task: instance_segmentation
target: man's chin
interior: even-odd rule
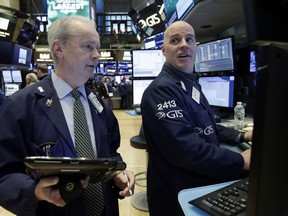
[[[93,76],[94,68],[90,67],[86,67],[88,68],[86,70],[89,75],[92,75],[89,77],[92,77]]]
[[[180,65],[176,68],[179,70],[187,73],[192,73],[193,71],[193,67],[192,67],[185,65]]]

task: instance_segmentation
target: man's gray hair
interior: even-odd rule
[[[80,21],[90,23],[91,27],[92,28],[96,28],[96,26],[94,22],[83,16],[77,15],[71,15],[73,16],[69,16],[57,19],[58,20],[53,21],[51,25],[48,30],[48,35],[47,37],[51,55],[55,63],[57,63],[57,58],[54,53],[52,49],[52,44],[54,40],[59,40],[64,46],[68,40],[73,36],[75,36],[79,34],[73,27],[75,21]]]

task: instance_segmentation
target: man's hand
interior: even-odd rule
[[[114,182],[117,187],[123,190],[119,192],[119,195],[124,197],[131,196],[133,195],[134,191],[135,181],[135,177],[133,172],[129,170],[125,170],[114,177]]]
[[[44,200],[54,204],[57,206],[62,207],[66,205],[66,203],[61,197],[59,191],[55,186],[59,181],[59,178],[57,177],[44,177],[43,179],[42,177],[36,186],[34,193],[38,201]]]

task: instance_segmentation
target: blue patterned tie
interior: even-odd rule
[[[95,158],[95,155],[93,149],[90,135],[86,117],[83,105],[80,99],[80,93],[77,89],[71,90],[71,93],[73,98],[75,99],[73,113],[74,111],[74,124],[75,146],[79,157],[90,158]],[[94,184],[89,184],[84,193],[85,206],[86,216],[100,216],[103,211],[104,207],[104,203],[102,187],[101,182]]]

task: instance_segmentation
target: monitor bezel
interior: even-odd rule
[[[200,74],[202,75],[200,76],[204,76],[223,75],[233,75],[237,68],[236,67],[236,57],[235,38],[232,34],[231,36],[223,37],[216,39],[211,40],[199,43],[197,46],[197,51],[195,60],[194,71]],[[231,44],[232,60],[232,68],[230,69],[217,70],[201,71],[197,71],[197,66],[196,68],[197,62],[196,63],[197,58],[197,55],[198,51],[201,46],[206,45],[210,43],[216,42],[218,41],[227,40],[227,39],[231,40]]]
[[[230,103],[226,106],[217,104],[210,104],[212,103],[208,101],[207,95],[204,94],[203,85],[202,87],[201,85],[202,91],[206,98],[209,103],[210,106],[214,108],[219,108],[232,109],[235,105],[235,81],[236,77],[232,75],[233,76],[229,76],[216,75],[212,76],[200,76],[199,79],[199,85],[200,83],[202,78],[205,79],[213,78],[217,78],[226,77],[224,78],[232,77],[234,78],[233,82],[233,86],[229,86],[229,99],[228,103]],[[230,84],[231,80],[229,80],[229,85]]]

